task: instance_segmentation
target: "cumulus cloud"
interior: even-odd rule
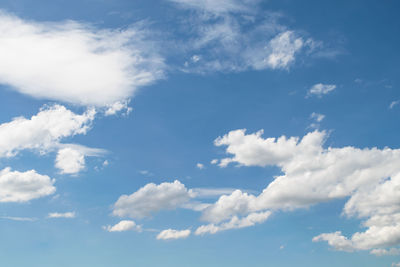
[[[134,221],[128,220],[123,220],[113,226],[109,226],[105,227],[105,231],[106,230],[109,232],[122,232],[132,230],[140,232],[142,231],[142,227],[141,226],[136,224]]]
[[[22,117],[14,118],[11,122],[0,124],[0,157],[11,157],[16,155],[20,150],[35,150],[44,153],[59,146],[59,141],[64,138],[73,136],[79,134],[86,134],[90,127],[95,115],[95,110],[91,109],[82,114],[76,114],[60,105],[44,106],[38,114],[33,116],[29,119]]]
[[[52,194],[57,190],[54,186],[55,180],[45,175],[38,174],[35,170],[25,171],[27,172],[12,171],[9,167],[0,171],[0,202],[26,202],[35,199],[47,196]]]
[[[324,95],[325,95],[336,89],[336,85],[319,83],[314,85],[309,89],[308,94],[308,96],[310,96],[314,95],[320,98],[321,97]]]
[[[162,183],[158,185],[150,183],[141,188],[137,191],[130,195],[121,195],[113,207],[113,215],[121,217],[141,218],[149,216],[153,213],[162,210],[170,210],[181,206],[189,201],[193,193],[177,180],[172,183]]]
[[[220,160],[220,166],[224,167],[231,163],[235,163],[241,166],[278,166],[283,174],[278,176],[257,196],[237,190],[229,195],[221,196],[217,202],[203,210],[202,219],[214,223],[218,223],[238,215],[244,216],[251,213],[267,210],[306,208],[311,205],[336,199],[348,198],[343,210],[343,214],[348,217],[354,217],[363,220],[362,226],[366,231],[354,233],[350,239],[342,235],[340,231],[325,233],[315,237],[313,241],[326,241],[336,249],[345,251],[368,250],[393,246],[400,244],[400,166],[400,150],[387,148],[367,148],[361,149],[349,146],[340,148],[322,147],[327,136],[326,132],[317,130],[307,134],[302,138],[294,137],[262,138],[263,130],[249,135],[243,129],[232,131],[214,141],[216,146],[226,146],[226,152],[234,156]]]
[[[150,41],[148,33],[141,24],[134,25],[126,29],[98,29],[94,26],[72,21],[58,22],[39,22],[27,21],[0,10],[0,82],[19,92],[37,98],[61,101],[83,105],[108,106],[131,97],[139,87],[147,85],[161,77],[164,66],[163,58],[158,55],[155,43]]]
[[[188,229],[186,230],[178,230],[169,229],[161,231],[157,236],[157,239],[162,240],[181,239],[187,238],[190,234],[191,232],[192,231]]]
[[[227,222],[219,224],[213,224],[203,225],[197,228],[194,235],[214,234],[218,232],[232,229],[236,229],[248,227],[253,226],[256,224],[262,223],[266,221],[269,217],[271,214],[270,210],[265,212],[256,213],[252,213],[243,218],[239,218],[236,216],[234,216]]]
[[[85,158],[83,154],[79,151],[71,148],[65,148],[58,151],[56,159],[56,163],[55,166],[62,171],[61,172],[61,173],[66,174],[74,174],[78,173],[85,168]]]
[[[76,216],[75,212],[69,212],[61,213],[55,212],[53,213],[49,213],[47,217],[50,218],[75,218]]]

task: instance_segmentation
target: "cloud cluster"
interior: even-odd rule
[[[221,196],[217,202],[204,210],[202,218],[207,221],[217,223],[228,220],[237,215],[245,216],[252,213],[267,210],[275,210],[279,209],[288,210],[307,207],[311,205],[336,199],[349,198],[344,207],[343,214],[349,217],[355,217],[363,220],[364,232],[357,232],[350,238],[343,236],[340,231],[322,234],[314,238],[313,241],[326,241],[336,249],[345,251],[366,250],[393,246],[400,244],[400,150],[387,148],[382,149],[374,148],[361,149],[353,147],[334,148],[330,147],[324,149],[323,144],[328,135],[324,132],[318,131],[310,132],[301,139],[297,137],[262,138],[262,131],[251,134],[246,134],[245,130],[236,130],[216,139],[215,146],[226,146],[226,152],[233,156],[220,160],[220,166],[226,166],[231,163],[235,163],[241,166],[278,166],[283,173],[275,178],[258,196],[242,192],[238,190],[229,195]]]
[[[31,200],[51,195],[57,190],[54,186],[55,180],[45,175],[38,174],[36,171],[32,170],[24,172],[12,171],[11,168],[6,168],[0,171],[0,202],[27,202]]]
[[[0,10],[0,82],[21,93],[43,99],[60,101],[83,105],[107,106],[131,97],[138,88],[151,83],[161,77],[164,67],[163,58],[159,56],[154,42],[150,41],[147,31],[139,24],[124,30],[98,29],[92,26],[72,21],[56,23],[26,21]]]
[[[289,29],[278,22],[278,15],[270,13],[260,13],[258,7],[259,1],[255,0],[242,1],[238,0],[210,1],[176,0],[169,0],[181,8],[193,10],[190,17],[183,21],[182,31],[186,39],[179,42],[184,52],[184,66],[180,68],[186,72],[208,72],[212,71],[235,72],[251,69],[257,70],[270,69],[288,69],[302,52],[310,53],[316,46],[316,42],[294,30]],[[182,51],[175,58],[182,55]]]
[[[95,110],[91,109],[82,114],[76,114],[60,105],[53,105],[41,109],[39,113],[33,116],[29,119],[22,117],[14,118],[11,122],[0,124],[0,157],[12,157],[22,150],[32,150],[44,153],[50,150],[57,148],[61,139],[79,134],[86,134],[90,127],[95,115]]]

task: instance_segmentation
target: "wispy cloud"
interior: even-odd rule
[[[400,103],[400,101],[398,100],[396,101],[392,101],[389,106],[389,109],[392,109]]]
[[[76,217],[76,213],[74,212],[67,212],[63,213],[55,212],[53,213],[49,213],[47,217],[48,218],[74,218]]]

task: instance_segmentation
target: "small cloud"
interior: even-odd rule
[[[362,79],[358,78],[357,78],[353,81],[358,84],[362,84],[364,81]]]
[[[188,230],[183,230],[179,231],[179,230],[168,229],[162,231],[157,235],[157,239],[160,240],[165,240],[178,239],[182,239],[186,238],[191,234],[191,230],[187,229]]]
[[[54,212],[56,213],[49,213],[47,217],[48,218],[75,218],[76,216],[75,212],[70,212],[60,213]]]
[[[398,101],[392,101],[389,106],[389,109],[393,109],[394,107],[400,103],[400,100],[396,100]]]
[[[204,164],[200,163],[197,163],[196,166],[199,170],[200,168],[200,170],[205,168]]]
[[[0,217],[0,219],[10,220],[17,221],[25,221],[32,222],[37,220],[37,218],[21,217],[15,217],[7,216],[4,216]]]
[[[109,161],[107,160],[105,160],[102,165],[104,166],[102,167],[108,166],[109,165]]]
[[[122,232],[132,230],[139,232],[143,231],[142,230],[142,226],[141,225],[137,225],[134,221],[128,220],[123,220],[113,226],[107,225],[109,226],[105,226],[102,228],[109,232]]]
[[[194,55],[194,57],[193,55],[191,59],[192,61],[192,62],[196,63],[197,62],[202,59],[201,58],[199,55]]]
[[[128,100],[124,100],[126,101],[118,101],[112,104],[107,106],[107,108],[104,113],[106,117],[107,116],[115,115],[119,112],[120,112],[125,116],[129,115],[132,111],[132,108],[128,106],[130,101]]]
[[[325,115],[313,112],[310,116],[310,118],[316,121],[317,122],[321,122],[325,117]]]
[[[282,245],[280,246],[280,250],[282,250],[286,247],[283,245]]]
[[[310,116],[310,120],[311,118],[314,122],[311,123],[308,128],[317,129],[320,127],[320,122],[324,121],[325,115],[313,112]]]
[[[332,84],[324,84],[320,83],[313,85],[309,90],[306,96],[310,96],[315,95],[320,98],[324,95],[325,95],[336,89],[337,86]]]
[[[219,160],[217,159],[213,159],[213,161],[212,159],[210,163],[214,165],[218,163]]]
[[[151,171],[145,170],[141,170],[138,172],[142,175],[147,176],[153,176],[153,173],[149,172]]]

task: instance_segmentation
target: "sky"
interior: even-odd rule
[[[181,267],[302,266],[400,266],[400,148],[398,140],[400,111],[399,2],[394,0],[377,1],[213,0],[89,0],[53,1],[2,0],[0,7],[0,266],[13,266]]]

